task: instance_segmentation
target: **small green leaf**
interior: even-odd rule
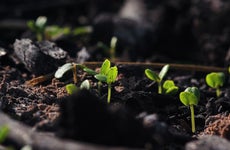
[[[163,88],[165,92],[165,94],[175,94],[178,90],[179,88],[176,86],[175,85],[173,80],[166,80],[163,85]]]
[[[158,75],[153,71],[149,69],[145,69],[145,75],[151,80],[158,82],[160,82],[160,79]]]
[[[164,66],[161,70],[159,74],[159,77],[161,81],[167,73],[169,69],[170,66],[168,64]]]
[[[222,86],[223,86],[225,79],[225,74],[221,72],[214,72],[207,74],[206,78],[206,82],[210,87],[214,88],[218,88]]]
[[[82,69],[90,75],[96,75],[97,73],[97,72],[89,68],[84,68]]]
[[[112,67],[111,67],[108,72],[107,75],[107,81],[105,81],[109,84],[113,83],[113,81],[114,83],[116,79],[118,74],[118,70],[116,66]]]
[[[110,68],[110,62],[107,58],[103,63],[101,67],[100,74],[106,75]]]
[[[28,28],[32,30],[32,31],[36,31],[35,22],[33,20],[29,20],[27,23]]]
[[[73,64],[71,63],[67,63],[63,65],[64,66],[59,67],[57,71],[56,71],[54,76],[56,77],[54,78],[60,78],[68,71],[72,69],[73,69]]]
[[[3,143],[7,137],[7,136],[9,132],[9,127],[6,125],[4,125],[0,127],[0,143]]]
[[[93,76],[98,80],[102,82],[107,82],[107,76],[102,74],[97,74]]]
[[[72,94],[78,91],[78,89],[76,85],[74,84],[68,84],[64,87],[66,87],[67,93],[71,95]]]
[[[85,89],[89,90],[90,89],[90,85],[89,80],[88,81],[87,79],[83,81],[80,86],[80,89]]]
[[[189,87],[185,89],[185,91],[180,93],[179,97],[182,103],[187,106],[192,105],[197,105],[198,101],[199,101],[200,95],[198,88],[194,87]]]

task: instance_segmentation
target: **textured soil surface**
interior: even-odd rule
[[[64,1],[58,0],[54,6],[51,0],[49,5],[45,5],[43,0],[37,2],[37,9],[30,7],[37,1],[30,1],[24,0],[28,2],[24,4],[15,3],[11,5],[10,1],[3,4],[5,8],[11,8],[13,14],[6,16],[8,10],[3,8],[0,14],[5,16],[0,22],[0,29],[2,33],[0,41],[0,125],[7,125],[10,131],[7,137],[1,144],[2,150],[10,146],[17,150],[29,145],[33,149],[49,150],[54,149],[84,149],[104,150],[108,149],[185,150],[207,150],[216,149],[227,150],[230,146],[230,84],[229,73],[227,69],[230,59],[230,27],[228,19],[230,12],[230,2],[222,0],[191,0],[185,1],[181,0],[145,1],[138,0],[114,1],[109,2],[101,0],[96,4],[91,1],[80,1],[76,2],[69,0]],[[103,43],[108,50],[112,35],[118,38],[116,57],[111,63],[118,66],[118,75],[116,82],[112,84],[112,92],[111,103],[107,105],[107,85],[103,83],[99,93],[98,88],[98,81],[91,75],[78,68],[77,73],[77,87],[86,79],[90,80],[91,90],[81,90],[72,95],[67,94],[65,87],[68,83],[73,83],[72,72],[68,72],[60,79],[54,78],[54,72],[62,65],[68,62],[82,63],[88,67],[97,71],[99,70],[102,62],[109,56],[105,49],[97,45]],[[50,24],[78,26],[89,26],[93,28],[92,32],[82,35],[68,35],[55,40],[47,40],[37,41],[35,34],[27,29],[26,21],[41,15],[46,15]],[[180,90],[174,95],[157,94],[157,84],[148,79],[144,73],[144,69],[150,68],[158,73],[164,64],[170,64],[170,69],[164,80],[168,79],[173,80]],[[197,87],[200,91],[200,100],[195,108],[196,133],[191,133],[191,120],[189,107],[183,105],[179,99],[179,93],[192,86]],[[217,97],[215,91],[206,84],[205,77],[209,72],[225,72],[225,82],[221,90],[221,96]],[[83,9],[78,11],[75,7]],[[134,11],[136,15],[132,15]]]

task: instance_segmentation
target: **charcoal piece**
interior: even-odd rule
[[[61,65],[65,63],[65,59],[67,55],[65,51],[58,47],[53,43],[48,41],[43,41],[35,43],[33,42],[29,39],[23,39],[19,40],[17,39],[14,43],[13,45],[15,54],[24,65],[27,70],[36,75],[48,74],[54,71]]]

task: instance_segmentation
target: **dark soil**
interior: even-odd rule
[[[229,44],[230,34],[230,23],[227,18],[230,14],[230,2],[222,0],[201,1],[191,0],[186,1],[181,0],[145,1],[138,0],[116,1],[109,2],[101,0],[97,3],[90,1],[55,1],[56,5],[50,1],[49,5],[44,5],[43,1],[30,1],[25,0],[25,4],[4,2],[5,7],[11,8],[12,14],[3,18],[0,23],[0,30],[3,31],[0,41],[0,104],[1,112],[0,125],[7,124],[10,129],[10,133],[7,139],[1,144],[4,150],[8,145],[18,149],[28,145],[35,149],[147,149],[192,150],[203,144],[202,149],[228,149],[230,136],[230,82],[227,70],[230,58]],[[67,62],[74,62],[79,63],[83,61],[89,68],[98,70],[103,60],[110,55],[97,45],[97,41],[109,45],[112,35],[118,38],[116,58],[112,63],[118,66],[119,73],[116,82],[112,84],[112,92],[111,103],[107,105],[107,85],[103,84],[99,93],[96,79],[92,76],[87,74],[80,69],[77,69],[78,87],[84,79],[90,80],[91,90],[82,90],[72,95],[67,94],[65,85],[73,82],[71,71],[66,73],[62,79],[54,79],[54,72],[62,65]],[[39,15],[44,15],[48,17],[50,24],[77,26],[89,25],[93,26],[93,33],[77,36],[70,35],[54,41],[36,41],[34,33],[30,32],[25,25],[25,20],[34,19]],[[148,79],[143,72],[147,68],[151,68],[158,73],[163,65],[150,64],[149,62],[170,63],[170,69],[165,79],[172,79],[179,88],[179,92],[171,96],[157,93],[157,84]],[[191,123],[190,110],[180,102],[179,97],[180,92],[191,86],[196,86],[200,90],[201,98],[195,109],[196,133],[191,133]],[[212,71],[223,71],[226,76],[225,83],[221,90],[221,96],[217,98],[215,94],[215,90],[210,88],[205,81],[205,76]],[[207,137],[208,134],[217,144],[211,143]],[[3,9],[0,14],[5,15],[9,10]],[[13,20],[13,26],[9,27],[9,19]],[[37,10],[31,7],[36,2]],[[179,69],[174,63],[182,65]],[[193,68],[187,64],[196,65]],[[137,13],[133,15],[129,11]],[[81,11],[75,8],[81,8]]]

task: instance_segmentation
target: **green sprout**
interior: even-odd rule
[[[163,85],[163,90],[165,94],[170,95],[176,94],[179,88],[176,86],[175,85],[174,81],[172,80],[166,80]]]
[[[64,74],[70,70],[72,70],[73,74],[73,79],[75,85],[77,82],[77,67],[79,67],[79,68],[84,70],[86,72],[91,75],[94,75],[98,73],[93,70],[81,64],[73,63],[67,63],[63,65],[56,70],[58,71],[56,71],[54,76],[58,79],[63,77]]]
[[[158,83],[158,93],[161,94],[162,94],[163,90],[162,83],[162,81],[164,77],[167,73],[169,69],[169,65],[168,64],[164,66],[163,67],[158,75],[156,72],[155,72],[149,69],[145,69],[145,74],[149,79]]]
[[[28,28],[32,31],[36,33],[36,37],[38,41],[41,41],[45,39],[48,40],[56,40],[64,35],[66,35],[70,34],[70,28],[68,27],[60,27],[56,25],[53,25],[47,26],[47,17],[43,16],[39,16],[36,20],[37,21],[31,20],[30,19],[27,23]]]
[[[103,63],[101,67],[100,73],[93,76],[95,77],[95,78],[101,82],[104,82],[108,84],[108,91],[107,102],[110,103],[111,95],[111,84],[116,81],[117,75],[118,75],[118,71],[117,66],[110,67],[111,64],[109,60],[107,58]]]
[[[118,41],[117,37],[113,36],[111,39],[110,44],[110,46],[108,46],[105,44],[101,42],[99,42],[98,41],[97,46],[103,49],[109,57],[111,61],[115,61],[116,56],[116,52],[117,42]]]
[[[35,20],[37,21],[32,20],[28,21],[27,24],[27,25],[29,28],[30,29],[37,34],[36,35],[38,41],[42,41],[44,37],[44,33],[46,24],[47,22],[47,18],[44,16],[40,16]]]
[[[0,128],[0,143],[3,143],[7,137],[9,133],[9,127],[6,125],[2,125]]]
[[[89,90],[90,89],[90,85],[89,80],[84,80],[81,84],[79,89],[75,84],[71,83],[66,85],[65,87],[68,94],[71,95],[77,92],[82,89],[86,89]]]
[[[200,98],[200,93],[197,87],[190,87],[186,88],[184,92],[181,92],[179,96],[180,100],[185,106],[189,106],[191,111],[191,121],[192,130],[193,134],[195,131],[195,124],[194,109],[194,105],[197,105]]]
[[[220,86],[221,88],[224,84],[225,80],[225,74],[221,72],[213,72],[208,74],[207,73],[205,80],[206,78],[206,83],[211,87],[215,89],[216,89],[216,95],[218,98],[221,94]]]

